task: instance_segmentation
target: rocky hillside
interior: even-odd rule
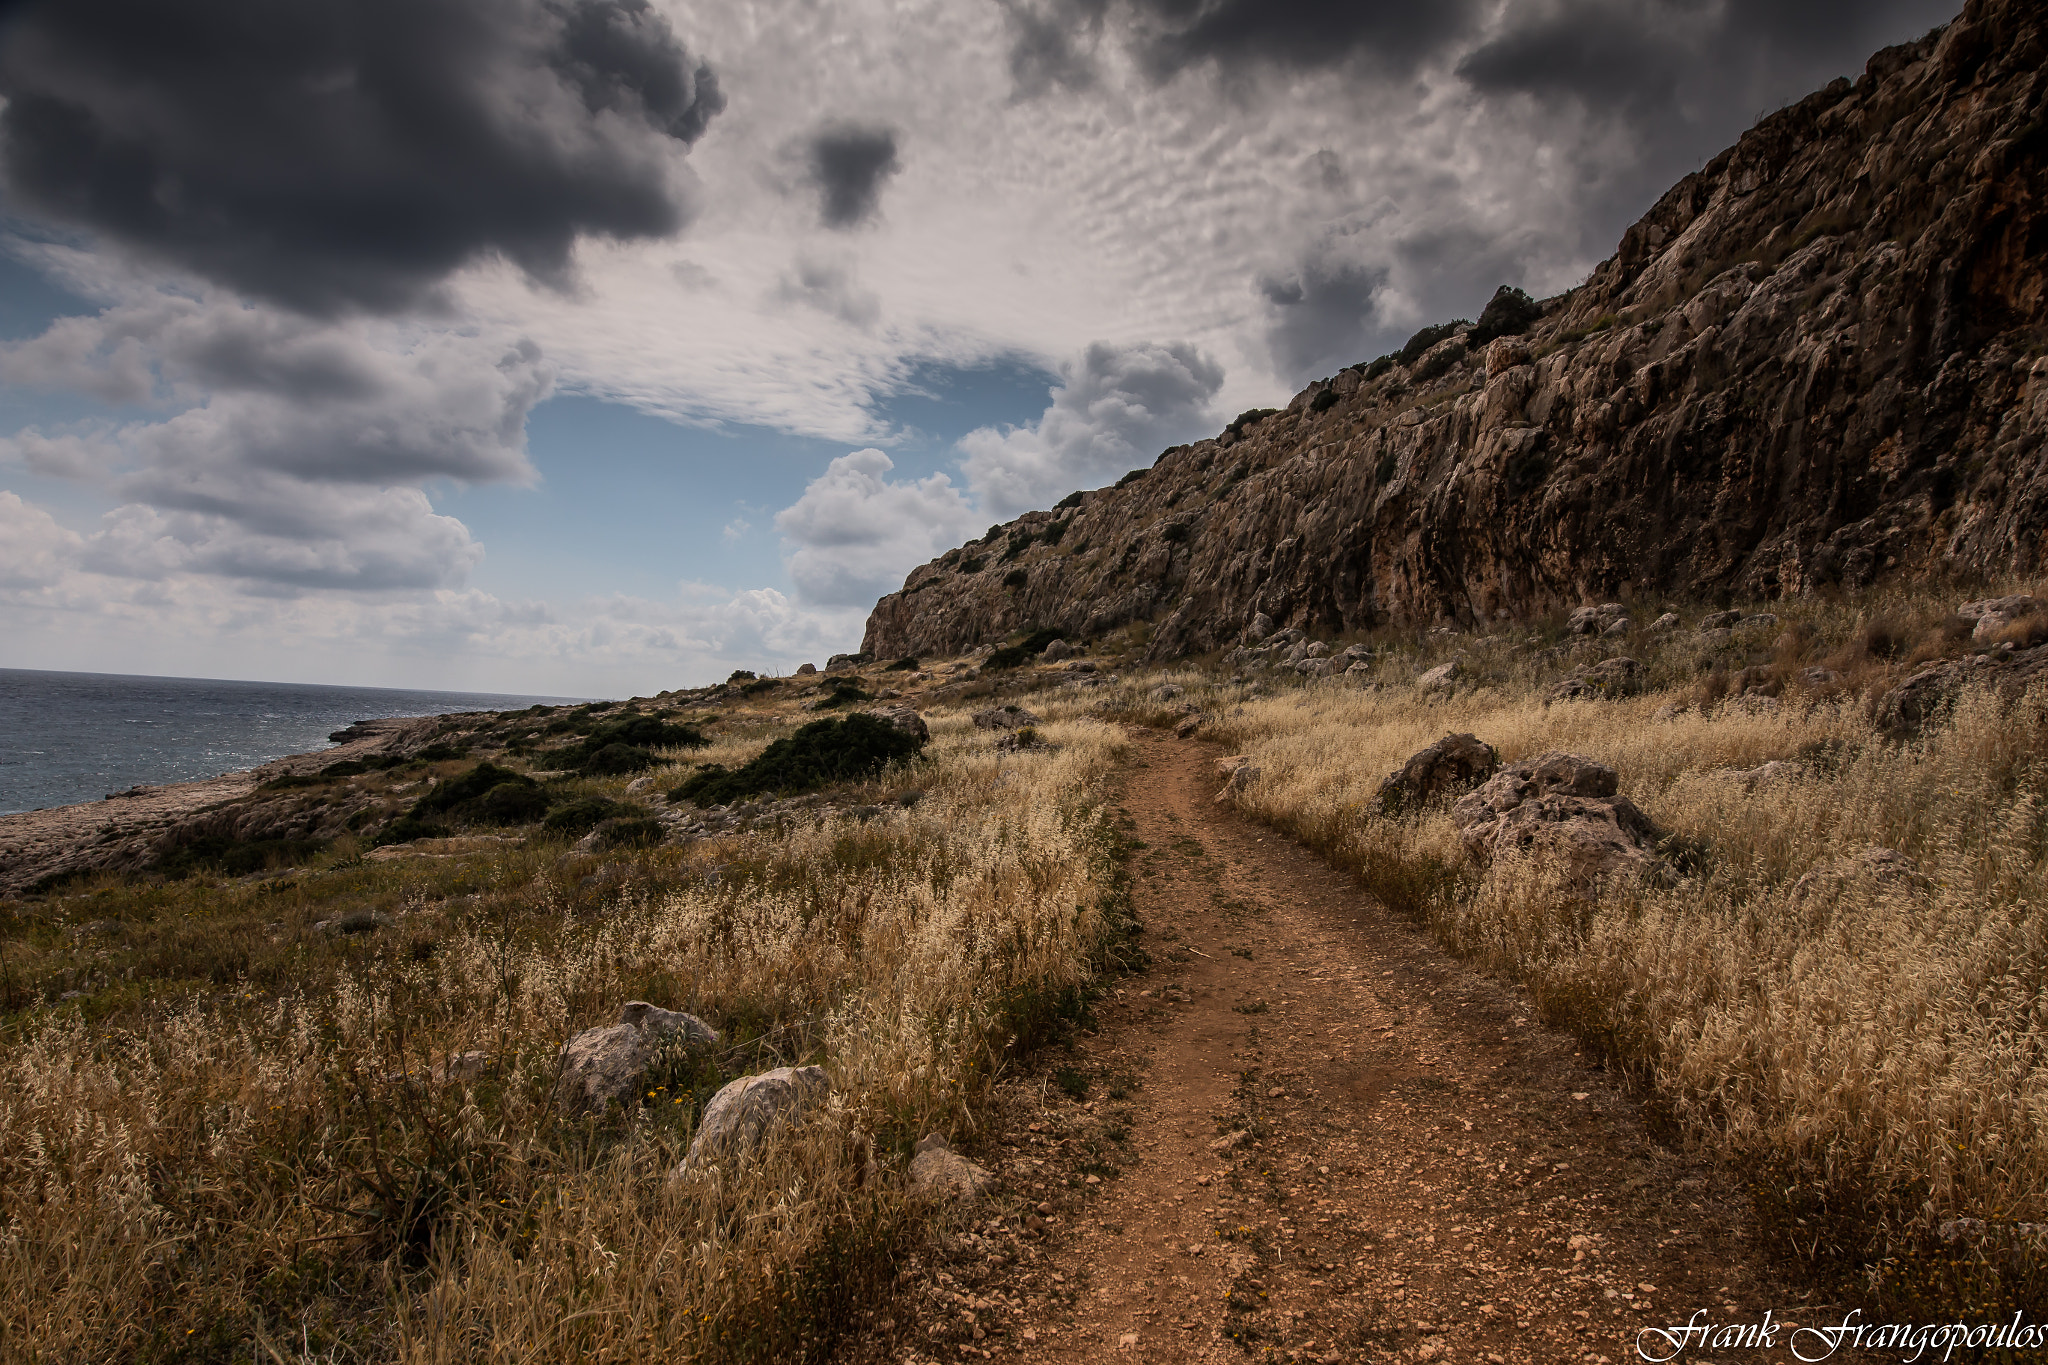
[[[1283,412],[1242,418],[1216,438],[1166,451],[1152,468],[1019,519],[918,569],[871,614],[863,650],[877,656],[951,653],[1034,626],[1088,635],[1150,621],[1153,658],[1227,645],[1258,612],[1313,632],[1506,618],[1637,595],[1768,598],[1901,575],[1971,578],[2039,570],[2048,520],[2048,320],[2043,263],[2048,260],[2048,79],[2042,9],[2026,0],[1973,0],[1957,21],[1923,40],[1878,52],[1857,81],[1841,80],[1772,116],[1661,198],[1581,287],[1525,311],[1491,307],[1478,326],[1433,329],[1401,352],[1309,386]]]

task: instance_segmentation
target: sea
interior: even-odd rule
[[[95,800],[133,786],[195,780],[246,769],[282,756],[326,748],[329,734],[359,720],[572,703],[589,699],[476,693],[61,672],[0,668],[0,815]]]

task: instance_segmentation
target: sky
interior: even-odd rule
[[[598,696],[643,695],[857,650],[867,610],[911,568],[1019,512],[1095,487],[1447,317],[1472,317],[1503,282],[1546,296],[1578,284],[1658,195],[1768,113],[1953,16],[1953,0],[730,0],[14,0],[0,26],[0,666]]]

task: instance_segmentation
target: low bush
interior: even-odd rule
[[[1269,408],[1254,408],[1242,412],[1226,426],[1225,432],[1234,439],[1241,436],[1244,431],[1266,418],[1277,414],[1279,409]]]
[[[906,656],[887,666],[884,671],[891,672],[916,672],[920,667],[920,660],[914,656]]]
[[[1027,570],[1020,568],[1011,571],[1004,576],[1002,583],[1005,588],[1012,589],[1020,589],[1028,585],[1029,577]]]
[[[1080,506],[1085,497],[1085,492],[1077,490],[1058,501],[1055,505],[1055,510],[1064,510]]]
[[[1034,631],[1018,643],[995,651],[984,664],[987,669],[1007,669],[1019,667],[1040,654],[1054,641],[1064,638],[1064,632],[1054,629],[1042,628]]]
[[[702,806],[729,804],[750,797],[806,790],[837,782],[857,781],[873,776],[891,763],[913,756],[923,743],[881,718],[856,713],[841,720],[821,720],[807,724],[788,737],[773,742],[756,758],[735,770],[708,764],[669,794],[671,800],[689,801]]]
[[[580,838],[608,821],[646,819],[650,812],[637,804],[596,796],[585,796],[555,808],[542,823],[548,833],[573,838]]]
[[[1115,487],[1120,488],[1139,481],[1151,471],[1147,468],[1130,470],[1116,481]]]
[[[1460,319],[1425,327],[1413,334],[1396,355],[1399,364],[1410,367],[1427,352],[1456,333],[1457,329],[1466,323]]]
[[[1340,397],[1333,385],[1325,385],[1308,404],[1309,410],[1312,414],[1320,414],[1335,406],[1338,402]]]
[[[1473,346],[1483,346],[1497,337],[1522,334],[1542,316],[1542,307],[1521,289],[1503,284],[1484,308],[1468,335],[1468,343]]]

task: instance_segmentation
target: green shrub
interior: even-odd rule
[[[1422,328],[1409,339],[1397,354],[1398,362],[1404,366],[1411,366],[1428,351],[1454,334],[1459,326],[1465,325],[1465,320],[1459,319]]]
[[[1077,490],[1071,493],[1057,502],[1054,510],[1064,510],[1077,507],[1081,504],[1085,496],[1085,492]]]
[[[1021,666],[1044,651],[1047,646],[1055,640],[1064,639],[1064,632],[1054,629],[1043,628],[1036,630],[1016,644],[997,650],[989,657],[984,666],[991,669],[1007,669]]]
[[[478,814],[488,823],[501,825],[522,824],[541,819],[546,813],[550,803],[547,795],[531,780],[502,782],[479,797],[476,807]]]
[[[1187,522],[1172,522],[1162,529],[1160,537],[1163,542],[1170,543],[1179,543],[1188,541],[1191,536],[1191,529]]]
[[[1063,537],[1071,522],[1071,518],[1050,523],[1040,534],[1039,539],[1042,543],[1048,546],[1057,545]]]
[[[598,827],[599,843],[606,849],[625,847],[639,847],[660,843],[667,833],[657,818],[643,817],[614,819],[606,821]]]
[[[1417,363],[1412,372],[1414,379],[1419,382],[1425,382],[1441,375],[1457,365],[1467,355],[1467,348],[1461,344],[1449,346]]]
[[[764,678],[748,683],[740,689],[743,695],[754,696],[774,690],[781,685],[781,680],[773,678]]]
[[[635,714],[595,727],[581,743],[553,752],[545,757],[554,766],[593,775],[617,775],[653,766],[657,761],[651,750],[661,748],[701,748],[710,742],[694,725],[676,724],[653,715]]]
[[[1339,400],[1339,396],[1333,385],[1325,385],[1308,405],[1309,411],[1313,414],[1320,414],[1335,406]]]
[[[858,677],[846,678],[842,677],[831,680],[832,693],[819,703],[821,709],[831,709],[876,699],[874,694],[866,690]]]
[[[648,817],[649,811],[637,804],[596,796],[586,796],[567,803],[553,810],[543,822],[543,828],[549,833],[578,839],[609,820],[636,820]]]
[[[1468,335],[1469,344],[1481,347],[1497,337],[1522,334],[1542,316],[1542,307],[1520,288],[1502,284],[1488,303]]]
[[[1028,572],[1020,567],[1005,575],[1002,581],[1004,587],[1010,589],[1021,589],[1028,584]]]
[[[1226,433],[1235,438],[1241,436],[1245,430],[1270,416],[1277,414],[1278,409],[1270,408],[1253,408],[1240,413],[1225,429]]]
[[[884,671],[899,672],[914,672],[920,668],[920,660],[913,656],[906,656],[887,666]]]
[[[340,778],[366,774],[370,769],[365,763],[355,760],[344,760],[328,765],[319,771],[322,777]]]
[[[468,757],[467,746],[456,746],[437,742],[429,745],[410,756],[413,760],[431,763],[457,760]]]
[[[1005,552],[1001,558],[1003,562],[1009,562],[1018,557],[1036,541],[1036,537],[1031,531],[1020,531],[1010,535]]]
[[[606,745],[587,756],[578,768],[581,773],[596,776],[617,776],[640,771],[655,765],[658,760],[649,750],[635,746],[615,742]]]
[[[1142,468],[1129,471],[1116,482],[1115,487],[1121,488],[1138,481],[1145,477],[1151,470]]]
[[[1365,380],[1376,380],[1393,369],[1396,363],[1395,358],[1391,355],[1383,355],[1370,363],[1363,371]]]
[[[535,787],[533,779],[485,760],[463,773],[442,782],[415,802],[412,808],[413,813],[424,816],[465,812],[488,793],[501,785],[519,785]]]
[[[728,685],[745,681],[753,681],[758,677],[752,670],[736,669],[729,676],[727,680]]]
[[[966,575],[979,574],[986,566],[986,559],[982,557],[963,558],[959,564],[959,572]]]
[[[225,835],[210,835],[188,841],[159,856],[153,865],[155,870],[177,880],[204,870],[228,876],[243,876],[277,867],[305,863],[325,847],[324,840],[281,838],[244,841]]]
[[[883,719],[861,713],[838,720],[819,720],[806,725],[791,735],[770,744],[757,758],[733,770],[709,764],[669,794],[671,800],[687,800],[703,806],[727,804],[758,795],[805,790],[836,782],[855,781],[870,777],[890,763],[914,755],[923,743]]]

